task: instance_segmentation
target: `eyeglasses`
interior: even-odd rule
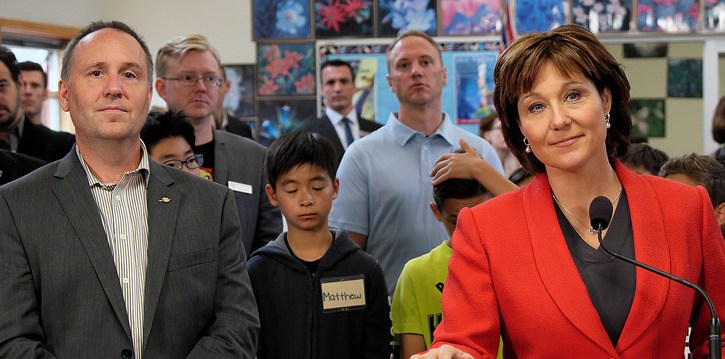
[[[220,87],[222,83],[222,79],[212,74],[197,76],[190,74],[182,74],[177,77],[164,77],[165,80],[171,80],[178,81],[180,85],[190,87],[195,86],[199,79],[201,80],[205,87],[209,87],[214,86]]]
[[[203,165],[203,154],[196,154],[189,157],[185,160],[176,160],[174,159],[163,162],[163,166],[164,165],[177,169],[181,170],[183,165],[188,169],[196,169]]]

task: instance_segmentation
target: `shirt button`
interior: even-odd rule
[[[126,240],[126,235],[124,234],[120,234],[119,238],[122,240]]]
[[[121,199],[120,195],[116,195],[115,198],[117,201],[120,201]]]
[[[129,283],[129,279],[125,277],[122,279],[122,281],[124,284],[128,284]]]

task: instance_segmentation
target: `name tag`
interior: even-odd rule
[[[366,306],[365,290],[364,275],[353,276],[340,278],[330,278],[321,280],[323,308],[323,312],[345,311],[352,310],[361,309]]]
[[[241,192],[247,194],[251,194],[253,193],[253,189],[251,185],[246,184],[232,181],[228,181],[228,187],[232,190],[237,192]]]

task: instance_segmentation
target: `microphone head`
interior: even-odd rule
[[[598,196],[591,202],[589,210],[590,223],[592,227],[596,230],[604,230],[609,226],[611,217],[612,219],[613,208],[612,204],[608,198],[604,196]]]

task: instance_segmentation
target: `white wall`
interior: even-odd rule
[[[196,33],[205,35],[218,50],[223,63],[254,63],[256,59],[256,48],[251,39],[251,0],[214,0],[192,1],[164,0],[127,0],[123,1],[95,0],[0,0],[0,17],[68,26],[82,27],[94,20],[119,20],[128,24],[144,37],[153,56],[167,39],[180,35]],[[165,106],[164,102],[155,93],[153,105]]]

